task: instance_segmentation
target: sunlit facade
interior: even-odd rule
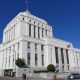
[[[16,72],[18,68],[15,64],[15,60],[18,58],[24,58],[26,62],[26,64],[30,66],[30,68],[33,68],[34,70],[39,69],[46,69],[47,65],[49,64],[53,64],[55,65],[57,70],[60,72],[76,71],[80,70],[80,49],[73,48],[73,47],[72,43],[59,39],[55,38],[53,35],[52,27],[44,20],[33,15],[29,12],[25,11],[27,12],[22,12],[17,15],[5,28],[3,32],[3,40],[2,44],[0,44],[0,75],[4,75],[5,70],[11,74],[16,70]],[[17,75],[17,72],[16,73]]]

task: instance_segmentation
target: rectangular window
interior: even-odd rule
[[[42,38],[43,36],[43,27],[42,29]]]
[[[31,24],[29,24],[29,37],[31,37]]]
[[[30,53],[28,53],[27,56],[27,64],[30,65]]]
[[[46,37],[47,35],[47,29],[46,31]]]
[[[63,49],[61,47],[61,52],[62,64],[64,64],[64,60]]]
[[[13,67],[14,65],[14,54],[13,56]]]
[[[40,38],[40,28],[38,26],[38,38]]]
[[[9,68],[10,66],[10,55],[9,57]]]
[[[34,39],[35,37],[35,25],[34,27]]]
[[[13,37],[14,35],[13,40],[15,37],[15,26],[14,24],[13,31]]]
[[[18,44],[18,51],[19,49],[19,42]]]
[[[17,58],[19,58],[19,50],[20,44],[18,42],[18,49]]]
[[[67,64],[69,64],[69,59],[68,54],[68,50],[66,50],[66,54],[67,60]]]
[[[28,49],[30,49],[30,45],[31,43],[29,41],[27,47],[28,45]]]
[[[38,63],[38,54],[35,54],[35,65],[39,64]]]
[[[44,55],[42,55],[42,65],[44,65]]]
[[[59,48],[55,47],[55,51],[56,61],[57,65],[59,63],[58,54],[58,49]]]
[[[41,49],[43,52],[44,48],[44,45],[41,45]]]
[[[35,50],[37,50],[37,44],[35,44]]]

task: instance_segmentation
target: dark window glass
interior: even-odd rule
[[[27,47],[28,45],[28,49],[30,49],[30,45],[31,43],[29,41]]]
[[[41,49],[43,52],[44,48],[44,45],[41,45]]]
[[[57,65],[59,63],[58,54],[58,49],[59,48],[55,47],[55,51],[56,61]]]
[[[40,38],[40,28],[38,26],[38,38]]]
[[[39,23],[38,24],[39,26]]]
[[[29,37],[31,37],[31,24],[29,24]]]
[[[68,69],[69,71],[69,67],[68,65]]]
[[[35,65],[39,64],[38,63],[38,56],[39,55],[35,54]]]
[[[66,54],[67,60],[67,64],[69,64],[69,59],[68,54],[68,50],[66,50]]]
[[[61,47],[61,52],[62,64],[64,64],[64,60],[63,49]]]
[[[42,55],[42,65],[44,65],[44,55]]]
[[[34,27],[34,39],[35,37],[35,25]]]
[[[10,55],[9,57],[9,68],[10,66]]]
[[[30,53],[28,53],[27,56],[27,64],[30,65]]]
[[[43,28],[42,30],[42,38],[43,36]]]
[[[35,44],[35,50],[37,50],[37,44]]]
[[[23,19],[24,21],[24,18]]]
[[[17,58],[19,58],[19,52],[17,55]]]
[[[18,44],[18,51],[19,49],[19,42]]]
[[[30,21],[31,23],[31,20]]]
[[[46,37],[47,35],[47,29],[46,31]]]

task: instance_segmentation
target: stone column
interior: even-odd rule
[[[61,52],[61,48],[58,48],[58,55],[59,59],[58,57],[59,61],[59,72],[63,71],[62,70],[62,63]]]
[[[41,53],[41,45],[39,43],[37,47],[38,55],[38,67],[41,67],[42,65]]]
[[[31,25],[31,37],[34,37],[34,27],[35,26]]]
[[[55,56],[56,58],[55,53],[55,47],[53,47],[52,50],[52,65],[53,63],[56,67],[56,59]]]
[[[35,27],[35,37],[38,38],[38,27]]]
[[[68,66],[67,61],[66,50],[67,49],[63,49],[64,59],[64,70],[65,72],[68,71]]]
[[[30,59],[31,63],[31,67],[35,67],[35,44],[33,43],[31,43],[31,49],[30,47],[31,51],[31,58]]]

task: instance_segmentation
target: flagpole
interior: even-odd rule
[[[28,0],[25,0],[27,11],[29,10],[28,7]]]

